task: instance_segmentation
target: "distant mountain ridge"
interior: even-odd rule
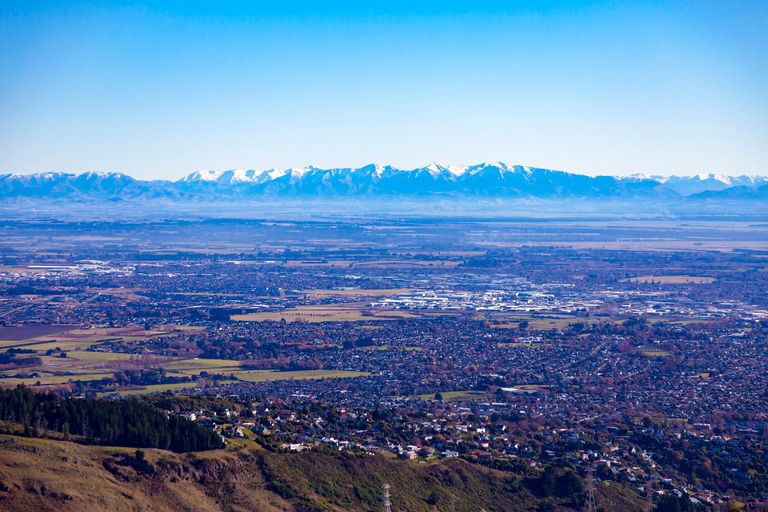
[[[123,173],[94,173],[72,174],[56,172],[0,175],[0,197],[7,200],[130,201],[185,201],[206,202],[229,201],[255,201],[282,198],[286,199],[351,197],[414,198],[525,198],[549,200],[564,199],[604,200],[609,199],[679,199],[704,200],[722,198],[759,200],[768,198],[768,176],[730,176],[715,174],[701,174],[693,176],[588,176],[560,171],[495,162],[468,166],[448,166],[434,163],[421,168],[406,170],[372,164],[358,168],[339,168],[323,169],[312,166],[301,169],[239,170],[216,171],[208,170],[194,172],[177,181],[158,180],[152,181],[137,180]]]

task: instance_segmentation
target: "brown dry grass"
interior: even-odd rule
[[[456,459],[427,463],[392,460],[387,457],[309,452],[301,454],[273,454],[263,450],[231,449],[187,454],[145,449],[146,459],[155,469],[155,474],[143,474],[132,468],[135,449],[82,446],[71,442],[23,438],[3,435],[0,441],[0,509],[18,512],[132,511],[237,512],[245,511],[278,512],[313,510],[366,512],[379,506],[381,483],[390,482],[396,490],[392,497],[397,509],[415,512],[433,512],[444,509],[454,496],[458,510],[537,510],[538,500],[523,487],[515,484],[517,477],[510,473],[496,471]],[[625,488],[598,486],[598,503],[615,512],[639,512],[644,504]],[[442,506],[434,507],[424,501],[430,494],[437,495]],[[284,499],[267,489],[270,483],[283,496],[287,490],[293,498]]]
[[[311,323],[326,322],[338,322],[347,321],[352,322],[378,320],[392,320],[400,318],[419,318],[419,316],[405,311],[386,310],[380,309],[373,310],[359,304],[344,304],[342,305],[320,306],[303,306],[272,312],[251,313],[231,316],[232,321],[254,321],[258,322],[267,320],[278,321],[284,319],[288,322],[302,321]]]
[[[162,472],[157,478],[141,475],[123,462],[133,456],[134,449],[85,446],[67,442],[0,436],[0,481],[6,490],[0,492],[0,509],[21,512],[82,512],[158,511],[217,512],[224,510],[262,510],[266,512],[281,512],[292,508],[278,497],[264,490],[264,483],[258,472],[252,472],[249,493],[242,493],[241,504],[229,503],[198,483],[206,474],[185,472],[195,455],[186,456],[158,450],[145,450],[147,460]],[[213,455],[223,463],[237,463],[235,456],[219,450]],[[164,473],[163,467],[171,470]],[[106,470],[110,465],[114,471]]]

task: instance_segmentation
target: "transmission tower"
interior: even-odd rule
[[[390,485],[385,483],[382,487],[383,493],[383,497],[382,512],[391,512],[390,491]]]
[[[595,500],[595,492],[594,467],[590,466],[587,471],[586,482],[586,502],[584,508],[584,512],[597,512]]]

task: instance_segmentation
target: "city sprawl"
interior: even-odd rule
[[[120,222],[26,220],[0,223],[0,384],[11,389],[19,385],[68,397],[102,397],[119,400],[138,395],[172,415],[183,416],[216,433],[231,447],[257,447],[286,452],[341,450],[419,461],[458,458],[492,468],[534,474],[549,466],[595,469],[595,477],[646,497],[672,496],[707,508],[768,501],[768,236],[764,222],[727,220],[651,221],[528,219],[384,219],[302,220],[183,220]]]

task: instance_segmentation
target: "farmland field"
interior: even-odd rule
[[[545,316],[541,315],[521,313],[516,312],[514,313],[504,313],[487,315],[490,319],[496,321],[490,325],[492,328],[503,329],[512,329],[517,328],[521,322],[527,321],[529,329],[534,330],[550,330],[554,328],[562,330],[573,324],[580,323],[585,325],[596,324],[606,320],[605,318],[595,317],[586,318],[569,315],[554,315],[550,314]]]
[[[112,373],[85,373],[87,374],[71,375],[64,375],[60,376],[54,375],[47,375],[43,374],[42,376],[25,378],[6,378],[0,379],[0,384],[14,386],[18,384],[23,384],[27,386],[35,385],[38,381],[41,385],[60,384],[71,381],[81,381],[98,380],[112,376]]]
[[[666,357],[674,355],[671,352],[663,350],[657,349],[642,349],[642,353],[647,356],[658,357]]]
[[[195,358],[193,359],[184,359],[167,362],[161,365],[165,369],[171,371],[180,371],[185,372],[207,370],[224,371],[225,369],[240,368],[240,362],[236,360],[216,359],[209,359]]]
[[[35,326],[0,326],[0,340],[5,341],[21,341],[33,339],[38,337],[50,335],[71,330],[78,326],[68,325],[37,325]]]
[[[488,395],[484,392],[475,391],[467,390],[462,391],[458,391],[446,392],[440,393],[445,401],[457,399],[477,399],[486,397]],[[419,395],[419,398],[423,400],[434,400],[436,395],[437,394],[425,394],[423,395]]]
[[[714,282],[716,279],[709,277],[682,275],[669,275],[655,276],[647,276],[631,278],[626,280],[635,283],[639,283],[648,284],[652,283],[667,284],[706,284]]]
[[[170,391],[175,391],[196,388],[200,386],[197,382],[189,382],[187,383],[165,384],[151,385],[145,386],[141,389],[125,390],[117,391],[116,393],[122,396],[138,395]],[[113,393],[102,393],[102,395],[107,394],[115,394]]]
[[[400,318],[416,318],[420,316],[409,312],[389,310],[371,310],[360,304],[351,304],[347,305],[317,306],[300,306],[279,311],[252,313],[230,316],[233,321],[280,321],[284,318],[286,322],[295,322],[300,321],[313,323],[322,322],[332,322],[347,321],[352,322],[378,320],[394,320]]]
[[[14,386],[18,384],[33,386],[40,382],[42,386],[64,384],[70,381],[86,381],[99,380],[113,376],[118,371],[126,369],[151,367],[164,369],[169,376],[196,378],[203,371],[215,374],[234,375],[240,380],[248,382],[260,382],[331,378],[349,378],[371,375],[366,372],[331,370],[281,371],[275,370],[246,370],[242,368],[240,361],[223,359],[170,359],[128,354],[79,350],[67,353],[68,357],[50,356],[42,356],[42,364],[35,367],[28,367],[7,373],[5,378],[0,379],[0,386]],[[149,385],[139,389],[118,391],[121,394],[139,394],[170,390],[189,389],[199,386],[194,379],[193,382]]]

